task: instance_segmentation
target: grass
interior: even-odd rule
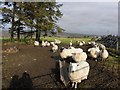
[[[115,51],[117,50],[111,48],[107,48],[107,49],[109,53],[109,57],[107,62],[105,63],[110,66],[114,65],[116,69],[117,68],[118,68],[119,65],[120,67],[120,55],[119,51]]]
[[[71,39],[73,44],[77,42],[75,41],[79,41],[77,40],[81,41],[85,41],[86,42],[91,41],[91,38],[69,38],[57,37],[44,37],[46,38],[42,37],[40,38],[43,40],[54,41],[54,39],[58,39],[59,40],[64,44],[69,44],[70,40],[71,42]]]
[[[5,42],[10,42],[10,38],[8,37],[3,37],[5,38],[0,37],[0,41]]]
[[[107,61],[106,63],[105,61],[105,65],[112,67],[114,66],[114,68],[118,69],[118,66],[120,66],[120,56],[116,58],[117,57],[109,56],[108,60]]]
[[[108,58],[105,60],[100,62],[99,64],[103,65],[104,66],[109,70],[116,69],[114,70],[118,70],[118,69],[120,66],[120,56],[117,57],[113,56],[112,56],[109,54]]]
[[[42,37],[40,38],[43,40],[54,41],[56,39],[60,40],[62,43],[63,44],[69,44],[69,43],[72,39],[72,43],[74,44],[77,43],[75,42],[79,40],[80,41],[85,41],[86,42],[91,41],[91,38],[71,38],[57,37],[44,37],[46,38]],[[33,38],[31,42],[30,41],[30,39],[27,39],[26,41],[22,38],[19,43],[23,44],[27,44],[27,42],[28,42],[33,43],[35,39]],[[3,43],[6,42],[4,43],[10,42],[10,38],[6,37],[7,38],[3,37],[5,38],[0,38],[0,39]],[[13,43],[17,41],[17,39],[15,39],[14,38]]]
[[[9,37],[3,37],[5,38],[0,38],[0,41],[3,43],[9,43],[10,44],[15,43],[24,44],[28,44],[29,41],[30,43],[30,39],[26,39],[26,42],[24,38],[20,39],[20,41],[17,41],[17,39],[13,39],[12,43]],[[33,38],[33,40],[34,40],[34,39]]]

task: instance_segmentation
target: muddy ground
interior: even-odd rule
[[[15,46],[20,50],[16,53],[3,53],[2,55],[2,59],[3,63],[1,63],[2,67],[2,84],[3,88],[9,88],[11,84],[15,84],[11,82],[12,78],[10,77],[17,75],[18,75],[20,79],[25,71],[30,75],[30,79],[32,80],[33,87],[36,88],[69,88],[69,84],[68,87],[63,86],[65,85],[60,81],[59,67],[58,60],[60,59],[59,55],[59,51],[56,53],[52,53],[51,51],[51,47],[35,47],[32,45],[26,45],[15,44],[11,44],[7,45],[3,45],[3,47],[2,49],[4,50],[12,46]],[[119,74],[119,69],[110,68],[108,69],[103,63],[108,61],[98,61],[98,62],[91,60],[88,59],[87,61],[89,62],[90,66],[90,72],[87,80],[84,80],[79,84],[78,85],[79,88],[119,88],[120,86],[119,79],[120,81]],[[59,47],[63,46],[65,45],[61,45]]]

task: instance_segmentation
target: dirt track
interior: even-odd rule
[[[14,45],[19,48],[19,52],[12,54],[4,54],[4,52],[2,56],[3,64],[2,62],[3,70],[3,88],[8,88],[10,84],[11,78],[14,75],[19,75],[20,78],[25,70],[30,76],[33,83],[33,87],[36,88],[65,88],[65,87],[59,78],[59,71],[58,60],[60,59],[59,54],[59,52],[55,53],[53,53],[49,50],[51,50],[51,47],[43,47],[45,48],[39,47],[35,47],[32,45]],[[86,60],[89,62],[90,66],[90,72],[87,80],[82,81],[79,85],[80,88],[118,88],[119,79],[118,70],[108,70],[108,68],[104,66],[104,62],[107,62],[105,61],[100,61],[98,62],[90,60]],[[12,45],[4,45],[3,48],[3,50],[11,46],[14,46]]]

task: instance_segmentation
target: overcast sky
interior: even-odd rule
[[[62,27],[62,28],[66,30],[66,32],[75,33],[88,34],[103,35],[112,34],[117,35],[118,33],[118,2],[63,2],[63,5],[60,10],[62,11],[63,15],[63,17],[58,21],[58,25]]]
[[[58,25],[62,27],[62,28],[66,30],[66,32],[75,33],[87,34],[104,35],[112,34],[117,35],[118,33],[118,2],[63,2],[63,6],[60,8],[62,9],[60,9],[63,14],[63,17],[58,21]],[[72,1],[74,0],[70,0]],[[91,0],[87,0],[89,1]],[[96,0],[98,1],[100,0]],[[0,17],[1,19],[1,15]]]

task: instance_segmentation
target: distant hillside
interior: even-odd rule
[[[73,33],[69,33],[63,32],[65,33],[59,33],[58,36],[63,37],[93,37],[98,35],[89,35],[85,34]]]
[[[72,33],[62,32],[64,33],[58,33],[57,36],[60,37],[89,37],[87,36],[92,37],[97,36],[95,35],[90,35],[84,34]],[[2,33],[2,37],[10,37],[10,35],[8,31],[7,30],[3,30]]]

